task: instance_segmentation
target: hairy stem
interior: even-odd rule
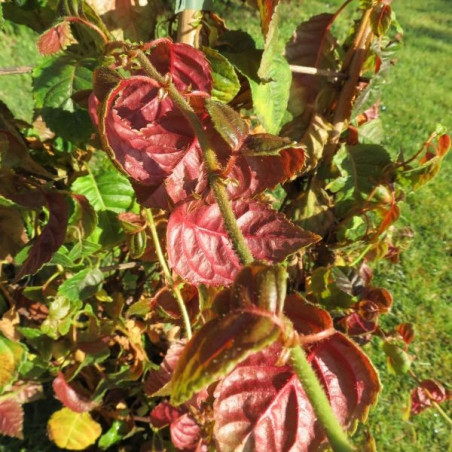
[[[209,184],[212,189],[224,221],[225,226],[234,249],[239,258],[244,265],[251,263],[254,259],[246,243],[243,235],[238,225],[231,206],[229,202],[224,184],[220,176],[221,168],[215,153],[209,142],[202,125],[196,114],[192,108],[171,82],[158,72],[143,52],[138,50],[136,56],[146,74],[164,87],[170,98],[187,120],[192,128],[199,142],[202,152],[207,171]]]
[[[155,222],[151,209],[146,209],[146,217],[150,228],[151,234],[158,258],[164,274],[176,299],[181,312],[186,332],[187,337],[189,340],[192,336],[191,324],[189,317],[179,286],[175,284],[161,247]]]
[[[308,361],[305,353],[299,344],[298,345],[290,349],[290,353],[292,365],[314,410],[316,416],[320,422],[324,430],[332,448],[336,452],[351,452],[355,450],[350,444],[347,437],[333,412],[326,395],[314,371]]]

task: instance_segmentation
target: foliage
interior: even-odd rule
[[[48,422],[49,437],[58,447],[80,451],[96,443],[102,450],[114,445],[175,447],[184,451],[212,447],[222,450],[299,449],[316,451],[329,441],[334,448],[349,450],[341,436],[341,428],[351,433],[375,403],[380,389],[378,374],[360,346],[376,338],[394,374],[410,373],[412,330],[406,323],[387,331],[378,320],[392,308],[392,294],[372,283],[371,263],[384,259],[395,261],[406,246],[406,231],[396,228],[400,200],[435,177],[451,142],[442,126],[433,132],[415,155],[393,160],[380,142],[379,104],[365,105],[383,76],[401,32],[388,1],[361,2],[348,38],[341,42],[330,31],[339,14],[317,16],[299,26],[283,57],[278,40],[278,2],[257,2],[264,39],[262,50],[247,33],[228,30],[221,18],[205,11],[200,22],[201,50],[161,35],[156,16],[145,24],[131,19],[137,12],[124,5],[113,11],[100,11],[96,1],[57,5],[45,2],[25,8],[11,3],[2,11],[8,20],[29,25],[42,33],[36,44],[45,57],[33,70],[34,124],[17,120],[3,103],[0,110],[1,194],[2,228],[12,240],[1,241],[2,273],[9,281],[3,290],[0,351],[7,365],[0,374],[1,434],[21,437],[24,405],[49,388],[64,407],[54,411]],[[412,393],[412,414],[449,398],[442,384],[427,379]],[[329,72],[292,77],[290,63]],[[308,375],[301,370],[307,358]]]

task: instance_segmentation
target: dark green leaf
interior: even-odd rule
[[[96,64],[95,60],[90,58],[78,59],[73,55],[64,54],[55,57],[45,58],[33,71],[35,106],[42,115],[47,125],[59,135],[66,139],[76,143],[88,140],[93,129],[87,110],[80,109],[71,98],[76,92],[91,89],[93,82],[93,71]]]
[[[63,296],[72,301],[83,300],[95,294],[100,288],[100,286],[104,279],[103,274],[99,269],[84,269],[62,283],[58,290],[58,295]]]

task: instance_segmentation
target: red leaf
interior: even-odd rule
[[[196,49],[189,45],[180,43],[172,43],[168,38],[163,38],[151,42],[144,47],[151,50],[149,58],[152,63],[161,74],[165,74],[170,73],[172,81],[177,89],[181,92],[201,91],[210,94],[212,90],[212,79],[210,66],[203,52]]]
[[[42,55],[50,55],[64,49],[69,45],[77,42],[74,38],[71,31],[70,24],[68,21],[64,21],[49,29],[40,36],[37,42],[37,46],[39,51]]]
[[[275,345],[251,357],[220,382],[215,391],[214,415],[216,420],[214,434],[219,450],[241,450],[245,449],[277,451],[298,450],[317,450],[325,438],[324,434],[297,376],[289,365],[279,366],[278,361],[281,350],[280,345]],[[339,333],[313,346],[309,355],[310,360],[324,386],[335,414],[344,427],[351,427],[354,420],[366,418],[369,406],[375,402],[379,387],[378,378],[367,357],[350,341]]]
[[[217,204],[207,205],[196,201],[184,203],[176,207],[169,218],[167,233],[168,252],[170,265],[179,275],[195,284],[225,285],[231,283],[241,266],[230,242]],[[257,259],[266,260],[273,263],[281,261],[290,254],[317,241],[318,236],[302,230],[288,221],[284,216],[264,204],[253,201],[237,201],[231,203],[238,224],[253,255]]]
[[[201,442],[201,429],[191,414],[188,413],[181,416],[170,425],[171,441],[176,448],[185,451],[194,451]]]
[[[104,117],[100,124],[101,134],[103,144],[110,156],[123,172],[136,181],[142,184],[156,186],[162,183],[180,161],[195,141],[194,135],[187,121],[168,97],[163,98],[159,96],[159,85],[148,77],[137,76],[122,81],[110,93],[106,101]]]
[[[414,332],[413,324],[409,323],[402,323],[395,328],[395,330],[399,333],[406,345],[408,345],[413,341],[415,333]]]
[[[23,419],[24,415],[23,411],[22,406],[19,402],[13,399],[10,398],[0,401],[0,434],[18,438],[23,440]]]
[[[169,348],[165,357],[158,370],[152,370],[148,373],[145,384],[145,390],[146,394],[151,395],[155,393],[169,382],[178,361],[186,344],[182,342],[174,342]]]
[[[411,403],[410,414],[415,415],[432,406],[433,402],[439,403],[451,399],[452,395],[450,391],[446,390],[442,384],[431,379],[429,379],[421,382],[419,386],[412,391],[411,396]]]
[[[259,10],[261,22],[261,27],[264,37],[268,34],[269,26],[275,10],[280,0],[257,0],[257,3]]]
[[[18,280],[28,274],[34,274],[40,269],[43,264],[47,263],[62,244],[65,238],[68,220],[68,207],[64,195],[57,192],[44,194],[49,210],[49,219],[41,234],[33,239],[33,245],[26,260],[23,264],[16,278]]]
[[[93,409],[98,405],[97,403],[87,399],[76,392],[67,382],[63,374],[60,371],[58,375],[54,380],[52,385],[56,398],[61,401],[64,405],[73,411],[79,413],[91,411]]]
[[[175,407],[171,405],[168,401],[163,401],[153,408],[150,414],[150,421],[151,425],[155,428],[160,429],[175,422],[178,418],[186,412],[185,407]]]

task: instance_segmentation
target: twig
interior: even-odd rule
[[[295,65],[289,65],[292,72],[301,74],[314,75],[329,77],[334,78],[346,78],[347,74],[340,72],[336,72],[328,70],[322,69],[318,69],[314,67],[303,66]]]
[[[137,268],[143,265],[142,264],[141,262],[129,262],[125,263],[117,264],[101,267],[98,269],[102,272],[107,272],[119,270],[124,270],[133,268]]]
[[[254,259],[245,241],[243,234],[239,228],[233,211],[227,196],[226,189],[220,176],[221,168],[215,153],[209,142],[202,125],[195,112],[185,99],[174,86],[172,82],[167,80],[163,75],[159,73],[146,56],[141,50],[136,50],[136,56],[140,63],[146,75],[158,82],[166,91],[169,97],[187,120],[194,132],[199,142],[202,152],[207,172],[209,184],[213,192],[223,218],[225,226],[234,249],[241,262],[245,265],[251,263]]]
[[[191,324],[187,310],[181,293],[178,285],[175,284],[161,247],[155,222],[151,209],[147,208],[146,210],[146,216],[150,229],[157,255],[165,277],[170,285],[177,302],[182,315],[187,336],[189,340],[192,336]]]
[[[201,24],[200,19],[201,11],[188,9],[178,13],[178,23],[177,38],[177,42],[184,43],[196,48],[200,47],[199,46],[199,31]]]
[[[0,68],[0,76],[5,75],[23,74],[31,72],[33,70],[33,66],[18,66],[14,67]]]

